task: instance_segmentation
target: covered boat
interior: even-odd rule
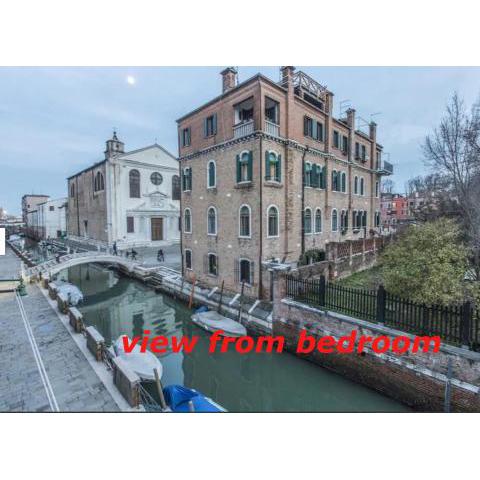
[[[155,379],[154,369],[157,369],[159,377],[162,378],[163,368],[161,363],[153,353],[147,350],[145,352],[141,352],[141,348],[139,344],[136,344],[133,348],[131,352],[125,352],[123,338],[126,336],[128,345],[132,343],[128,336],[124,335],[119,337],[113,345],[113,353],[124,360],[134,372],[138,374],[141,379],[145,381],[154,381]]]
[[[70,305],[74,306],[78,305],[78,303],[82,302],[84,298],[83,294],[79,288],[74,285],[67,282],[56,282],[55,284],[59,293],[63,293],[68,299]]]
[[[187,388],[179,385],[170,385],[163,389],[165,400],[167,404],[173,412],[195,412],[202,413],[225,412],[226,410],[211,399],[205,396],[196,390]]]
[[[193,322],[202,328],[212,333],[219,330],[223,331],[225,337],[237,337],[246,336],[247,332],[245,327],[239,323],[214,311],[207,311],[205,312],[197,312],[191,317]]]

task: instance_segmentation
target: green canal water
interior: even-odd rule
[[[408,412],[408,407],[288,353],[277,354],[257,353],[242,355],[235,352],[208,354],[209,334],[193,325],[190,319],[191,313],[184,305],[167,296],[159,294],[139,282],[120,276],[116,272],[94,265],[82,265],[61,273],[63,278],[78,286],[86,297],[80,308],[87,325],[95,325],[109,344],[125,333],[130,337],[141,335],[144,330],[151,330],[151,335],[178,336],[199,336],[199,342],[191,354],[169,352],[159,356],[163,366],[162,385],[180,384],[199,390],[225,407],[228,411],[241,412]]]

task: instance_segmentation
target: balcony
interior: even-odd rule
[[[253,133],[254,131],[254,122],[255,121],[251,120],[250,121],[239,123],[241,124],[236,125],[233,127],[234,133],[234,137],[235,139],[247,136]]]
[[[279,129],[279,125],[276,124],[268,120],[265,120],[265,134],[270,135],[275,137],[279,137],[280,136]]]
[[[377,164],[377,172],[382,175],[392,175],[393,173],[393,165],[389,162],[386,161],[382,159],[383,160],[378,161]]]

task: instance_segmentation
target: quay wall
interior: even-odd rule
[[[343,336],[349,336],[354,329],[357,333],[357,339],[362,335],[376,337],[384,335],[388,337],[406,336],[413,340],[413,335],[380,325],[331,312],[324,311],[296,302],[285,297],[284,283],[281,275],[276,277],[273,317],[273,335],[284,335],[286,349],[303,358],[377,391],[420,411],[442,412],[445,408],[446,388],[447,380],[450,379],[450,411],[463,412],[480,412],[480,354],[464,349],[442,344],[438,353],[406,353],[401,355],[388,351],[380,355],[367,348],[361,353],[334,353],[324,354],[316,350],[308,354],[297,354],[296,350],[300,334],[304,330],[317,340],[324,336],[332,336],[337,340]],[[448,372],[449,362],[451,366],[451,376]]]

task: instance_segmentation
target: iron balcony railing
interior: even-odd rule
[[[382,159],[383,160],[378,161],[377,164],[377,171],[385,175],[389,175],[393,174],[393,165],[389,162]]]

